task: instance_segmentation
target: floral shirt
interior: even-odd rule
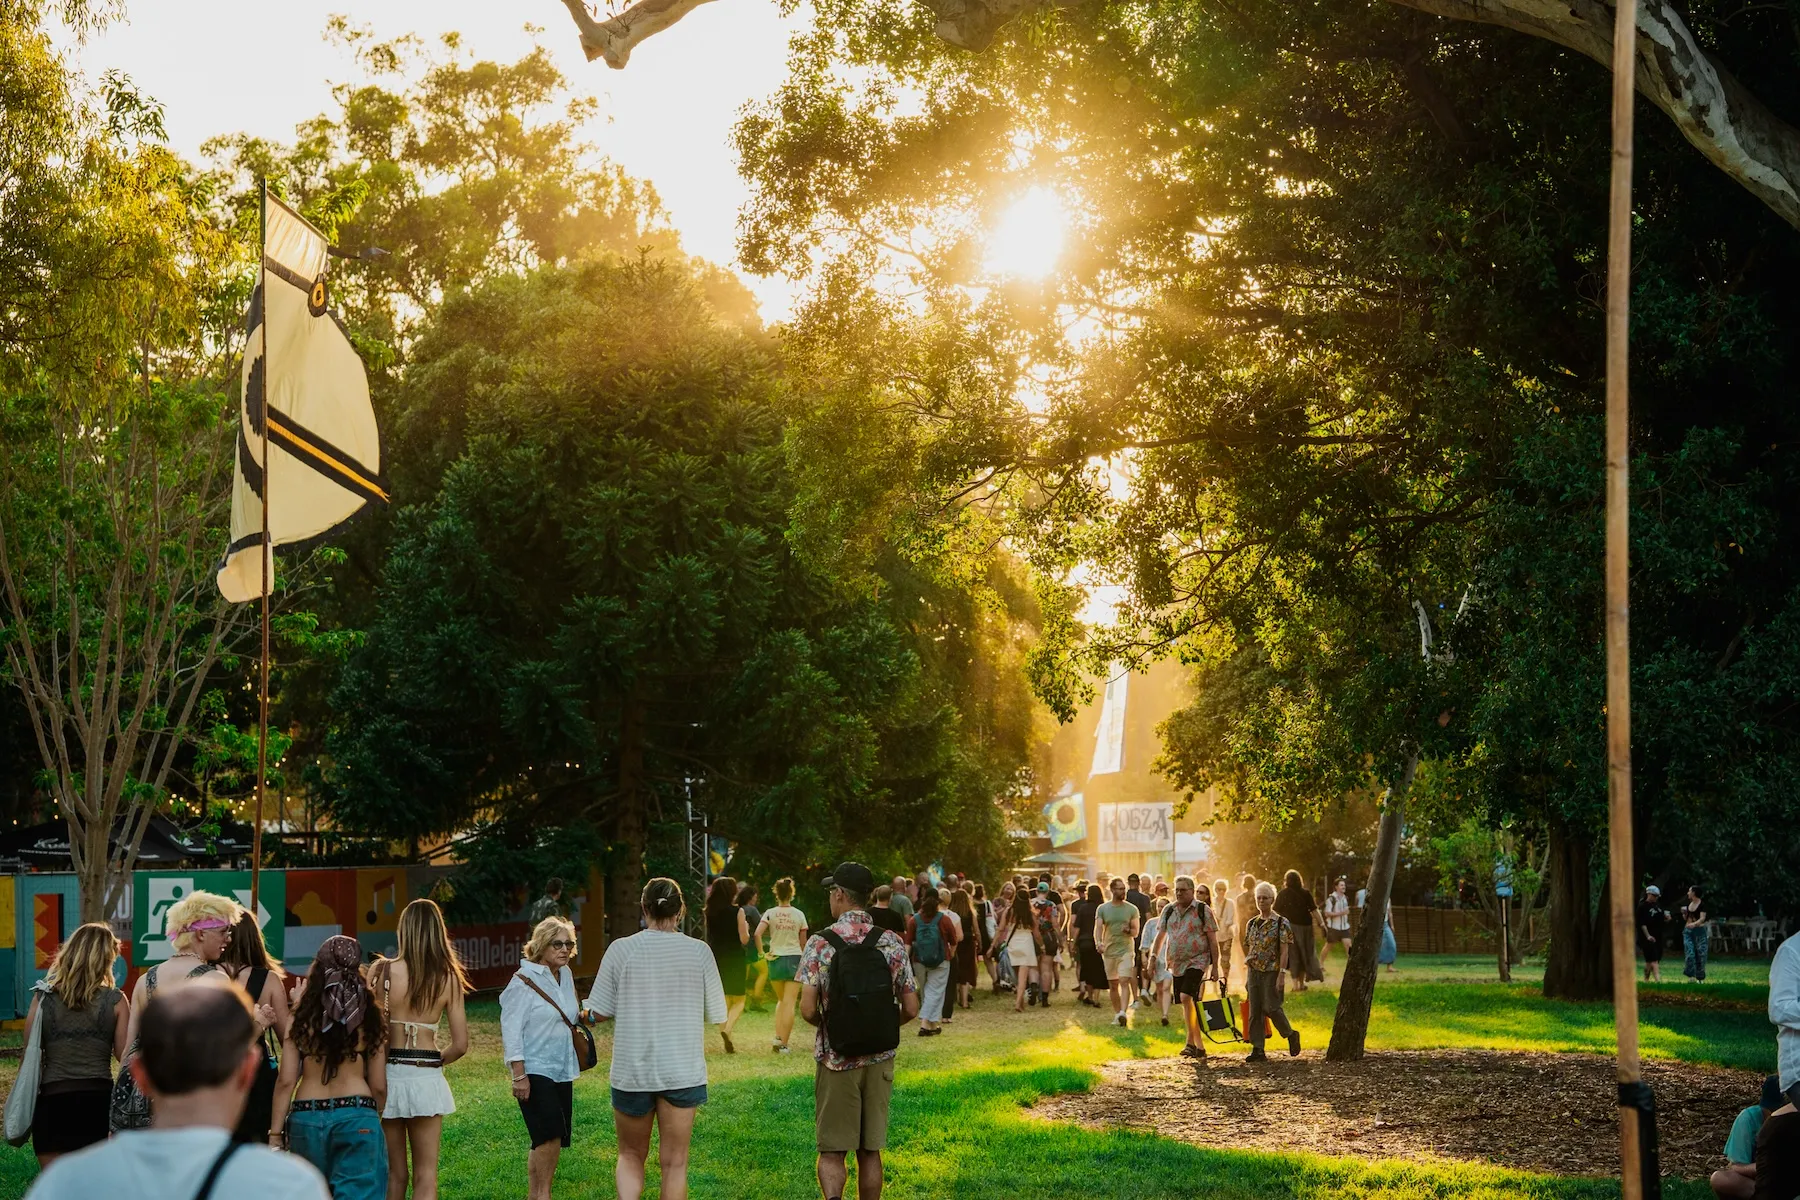
[[[816,934],[809,938],[802,952],[795,980],[803,987],[818,987],[821,1012],[829,1002],[829,966],[837,951],[822,935]],[[905,943],[900,936],[890,931],[883,931],[877,944],[887,960],[897,996],[916,992],[916,987]],[[822,1020],[815,1033],[815,1059],[829,1070],[847,1071],[895,1058],[896,1050],[856,1057],[844,1057],[830,1047]],[[829,927],[846,943],[859,943],[875,925],[868,912],[854,909],[845,913]]]
[[[1177,904],[1167,905],[1160,915],[1160,935],[1166,938],[1164,952],[1170,971],[1177,976],[1190,969],[1205,970],[1211,963],[1210,949],[1205,935],[1209,931],[1217,934],[1218,924],[1210,906],[1197,900],[1185,909]]]
[[[1063,916],[1060,904],[1042,896],[1031,899],[1031,906],[1035,920],[1041,954],[1052,955],[1060,948],[1059,926]]]
[[[1246,964],[1252,969],[1262,971],[1278,971],[1281,965],[1281,947],[1292,942],[1292,926],[1286,918],[1276,913],[1266,917],[1259,914],[1250,918],[1245,929]]]

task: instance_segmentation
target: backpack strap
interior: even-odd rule
[[[193,1200],[209,1200],[218,1179],[229,1159],[243,1145],[232,1139],[216,1158],[204,1178]]]

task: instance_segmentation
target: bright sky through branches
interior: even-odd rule
[[[1028,190],[1003,213],[988,240],[988,251],[983,265],[990,273],[1004,277],[1031,280],[1042,280],[1054,270],[1062,251],[1068,224],[1068,212],[1060,197],[1050,188],[1038,186]]]
[[[461,0],[294,0],[279,4],[223,0],[125,0],[125,17],[82,47],[63,46],[92,81],[110,67],[127,73],[142,92],[164,104],[172,149],[193,158],[206,138],[239,131],[289,143],[297,123],[331,109],[330,83],[357,77],[351,53],[323,36],[329,16],[340,12],[385,40],[410,32],[432,43],[444,32],[459,31],[473,56],[508,63],[543,44],[575,93],[599,99],[599,116],[584,132],[597,150],[656,187],[687,250],[722,265],[734,265],[735,216],[748,193],[727,140],[740,106],[772,94],[786,75],[786,36],[805,16],[783,21],[774,0],[742,0],[708,7],[705,20],[685,21],[639,47],[625,72],[585,61],[566,12],[557,0],[502,5]],[[787,316],[793,291],[784,280],[744,276],[769,320]]]

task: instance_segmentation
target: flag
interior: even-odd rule
[[[1090,776],[1120,772],[1123,767],[1123,752],[1128,682],[1128,673],[1120,664],[1114,663],[1111,668],[1114,673],[1107,681],[1096,731],[1096,745]]]
[[[1084,796],[1080,793],[1055,798],[1044,806],[1043,813],[1052,848],[1056,849],[1085,839],[1087,835]]]
[[[328,239],[265,188],[263,195],[263,256],[261,281],[252,296],[247,323],[229,545],[216,577],[220,592],[230,602],[245,602],[262,596],[264,555],[273,581],[273,547],[311,542],[336,530],[370,502],[387,503],[378,432],[363,364],[330,304]],[[264,531],[264,495],[267,499],[267,538]]]

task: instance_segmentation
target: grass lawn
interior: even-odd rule
[[[1091,1087],[1093,1065],[1117,1058],[1173,1055],[1180,1035],[1153,1022],[1128,1031],[1110,1027],[1103,1011],[1076,1007],[1064,994],[1051,1007],[1014,1015],[1007,999],[985,995],[940,1038],[903,1042],[887,1162],[889,1195],[900,1197],[1152,1198],[1200,1191],[1223,1200],[1382,1200],[1423,1197],[1463,1200],[1538,1197],[1575,1200],[1617,1196],[1617,1186],[1602,1181],[1527,1175],[1470,1165],[1367,1164],[1348,1159],[1207,1150],[1141,1133],[1097,1131],[1035,1119],[1023,1109],[1042,1095]],[[767,1052],[772,1013],[750,1013],[739,1026],[737,1056],[711,1052],[711,1099],[697,1126],[690,1180],[697,1197],[816,1197],[812,1177],[812,1059],[800,1050],[780,1058]],[[1547,1051],[1607,1051],[1611,1043],[1611,1007],[1546,1002],[1527,985],[1478,984],[1475,961],[1414,957],[1403,976],[1381,980],[1371,1031],[1372,1048],[1466,1047]],[[499,1061],[496,1006],[474,1005],[475,1052],[449,1070],[460,1111],[446,1122],[442,1194],[448,1200],[522,1196],[525,1150],[523,1127]],[[1763,1014],[1650,1004],[1644,1010],[1645,1053],[1757,1070],[1773,1069],[1774,1041]],[[602,1066],[576,1084],[576,1145],[563,1156],[558,1196],[611,1196],[614,1154],[602,1037]],[[1289,1011],[1310,1047],[1321,1048],[1327,1038],[1335,994],[1320,987],[1290,999]],[[0,1147],[0,1197],[19,1196],[34,1172],[29,1152]],[[1710,1196],[1703,1182],[1670,1182],[1665,1193],[1677,1200]],[[1749,972],[1726,983],[1754,990]]]

